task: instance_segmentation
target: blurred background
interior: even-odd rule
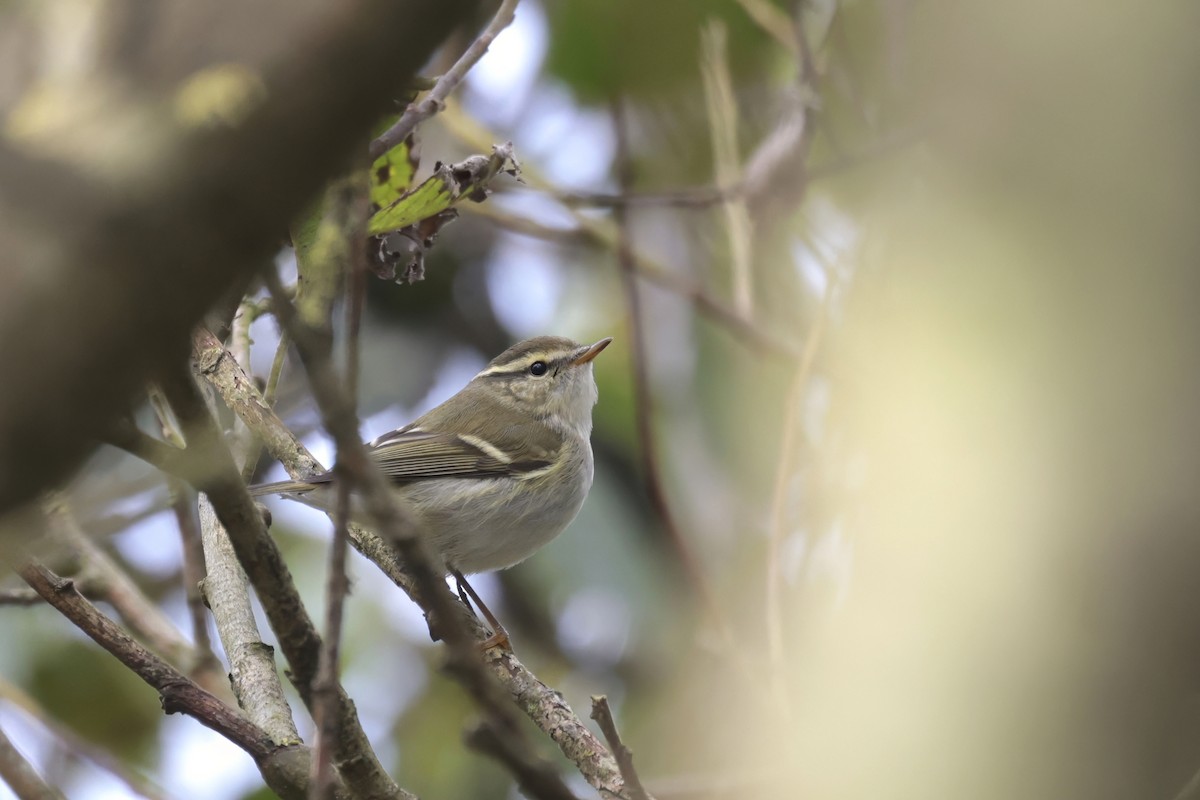
[[[512,140],[523,179],[499,178],[485,203],[464,205],[427,255],[425,280],[409,286],[371,279],[362,335],[360,406],[365,440],[403,424],[454,393],[510,342],[541,333],[615,341],[596,362],[595,487],[568,532],[525,563],[474,583],[511,631],[520,658],[582,713],[590,695],[608,694],[649,789],[665,798],[1191,797],[1200,759],[1200,354],[1198,8],[1189,4],[945,3],[904,0],[526,0],[443,112],[419,128],[421,172]],[[257,67],[319,19],[317,4],[158,4],[122,0],[0,2],[0,102],[5,136],[22,147],[102,174],[135,167],[147,116],[213,64]],[[190,719],[162,716],[155,694],[48,608],[10,602],[0,616],[0,726],[44,776],[74,799],[270,797],[246,755]],[[420,614],[368,561],[352,557],[343,680],[385,765],[403,786],[426,798],[516,798],[509,774],[459,743],[472,705],[444,675]],[[129,456],[101,447],[67,490],[80,524],[185,631],[190,631],[176,522],[162,476]],[[328,519],[290,503],[273,501],[274,529],[313,616],[322,614]],[[289,362],[280,381],[278,410],[326,464],[333,456],[298,366]],[[279,330],[267,314],[250,327],[257,376],[270,372]],[[426,73],[441,75],[495,9],[465,23]],[[259,480],[282,479],[280,467],[261,463]]]

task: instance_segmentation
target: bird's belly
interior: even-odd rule
[[[592,481],[589,469],[583,479],[570,485],[519,486],[509,479],[458,479],[421,482],[410,486],[406,492],[414,509],[420,509],[418,515],[426,534],[447,566],[469,574],[506,568],[527,558],[562,532],[578,513]],[[459,498],[459,502],[449,507],[420,502],[422,492],[429,492],[431,496]]]

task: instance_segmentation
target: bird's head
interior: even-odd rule
[[[592,344],[580,344],[564,337],[540,336],[515,344],[496,357],[471,381],[488,387],[497,399],[513,408],[535,416],[555,426],[575,431],[586,437],[591,431],[591,411],[597,400],[597,389],[593,374],[592,360],[613,340],[609,336]]]

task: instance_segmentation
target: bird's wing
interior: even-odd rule
[[[517,476],[547,467],[552,463],[549,453],[514,458],[502,447],[468,435],[426,431],[411,427],[388,434],[372,443],[371,456],[391,480],[400,482],[430,478],[454,477],[475,478]]]

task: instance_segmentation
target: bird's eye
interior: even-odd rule
[[[548,368],[546,363],[542,361],[536,361],[529,367],[529,371],[532,376],[538,377],[544,375],[547,371]]]

